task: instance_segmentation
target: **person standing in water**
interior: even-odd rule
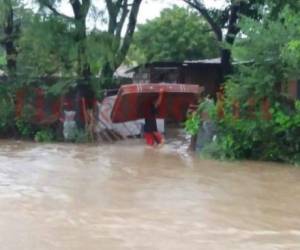
[[[156,101],[152,103],[150,107],[148,116],[145,118],[144,133],[144,137],[147,145],[152,146],[158,145],[162,145],[164,141],[164,139],[162,135],[158,130],[156,121],[156,117],[158,113],[158,109],[161,104],[162,103],[164,90],[160,88],[159,96]]]

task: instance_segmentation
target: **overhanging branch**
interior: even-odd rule
[[[193,8],[197,10],[206,20],[209,24],[214,32],[216,36],[217,40],[221,42],[223,39],[222,30],[219,26],[213,19],[209,13],[207,9],[204,5],[197,0],[184,0],[182,1],[186,3],[189,5]]]
[[[39,0],[39,2],[42,6],[47,7],[50,11],[51,9],[52,13],[56,15],[64,18],[70,21],[74,21],[74,18],[73,18],[62,13],[57,10],[53,5],[53,4],[50,3],[46,0]]]

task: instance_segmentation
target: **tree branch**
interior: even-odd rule
[[[105,0],[109,16],[108,31],[108,33],[113,34],[114,34],[116,28],[117,22],[117,17],[115,5],[112,1],[113,0]]]
[[[240,11],[240,4],[233,4],[230,9],[230,15],[228,25],[228,30],[225,39],[226,42],[232,45],[234,42],[236,35],[239,33],[240,29],[241,28],[237,27],[237,23],[239,16],[238,18],[238,14]]]
[[[56,15],[64,18],[70,21],[74,21],[74,18],[68,16],[64,14],[59,12],[52,4],[47,1],[49,0],[39,0],[39,2],[42,6],[47,7],[50,11],[51,9],[52,13]]]
[[[221,42],[223,39],[222,30],[209,14],[208,10],[204,7],[202,3],[201,3],[197,0],[182,0],[193,8],[197,10],[207,21],[211,27],[215,34],[218,41]]]
[[[124,5],[122,5],[122,12],[121,17],[118,23],[117,24],[116,33],[116,37],[119,38],[121,37],[121,33],[127,16],[129,12],[127,3],[129,2],[126,0],[124,0]]]
[[[75,19],[76,20],[81,19],[82,14],[81,11],[81,2],[80,4],[79,0],[70,0],[70,3],[72,7]]]
[[[86,17],[90,8],[91,4],[91,0],[82,0],[82,4],[81,7],[83,16]]]
[[[122,62],[126,55],[130,46],[133,36],[137,21],[137,18],[139,10],[142,0],[135,0],[132,4],[132,5],[129,17],[129,22],[127,28],[127,29],[121,48],[120,48],[118,64],[120,64],[120,62]]]

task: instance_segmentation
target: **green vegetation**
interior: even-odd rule
[[[276,161],[295,163],[300,163],[300,102],[291,100],[284,90],[289,79],[299,79],[299,51],[295,50],[300,40],[299,17],[296,11],[285,8],[283,12],[275,19],[268,16],[259,21],[244,17],[240,25],[244,35],[232,49],[234,54],[247,63],[242,64],[236,67],[236,71],[225,84],[224,117],[217,117],[217,105],[212,110],[210,118],[216,123],[218,129],[216,139],[204,149],[203,153],[219,159],[252,159]],[[270,110],[263,110],[263,106],[267,102]],[[238,106],[238,112],[235,111]]]
[[[44,129],[37,132],[34,136],[34,140],[38,142],[50,142],[54,140],[54,134],[52,130],[48,128],[49,129]]]
[[[80,101],[82,97],[91,99],[100,95],[102,89],[112,86],[114,82],[113,76],[114,72],[124,61],[130,46],[135,28],[137,17],[142,0],[129,1],[125,0],[116,1],[110,0],[105,0],[105,9],[99,9],[89,0],[80,1],[76,0],[68,2],[74,15],[67,16],[59,12],[60,1],[36,0],[34,5],[40,9],[24,7],[27,1],[19,0],[3,0],[0,6],[0,68],[5,74],[0,80],[0,96],[6,96],[1,100],[0,115],[0,135],[33,138],[39,141],[45,141],[52,140],[52,136],[27,116],[15,118],[16,91],[20,89],[28,89],[26,98],[35,98],[34,89],[39,88],[44,90],[46,94],[61,96],[68,93],[72,93],[74,100]],[[96,24],[92,30],[87,27],[87,20],[93,20]],[[23,110],[27,113],[26,109],[31,108],[30,115],[35,113],[27,102]],[[28,101],[34,106],[33,101]],[[101,26],[101,30],[96,28]],[[101,72],[101,78],[98,77]]]
[[[2,54],[0,50],[0,68],[4,68],[2,67],[5,66],[5,58],[3,54]]]
[[[218,43],[204,19],[198,16],[198,14],[190,10],[173,6],[173,8],[163,10],[158,18],[149,21],[145,24],[139,25],[134,37],[134,41],[129,54],[129,60],[132,62],[142,63],[156,61],[178,61],[204,59],[218,57]]]
[[[12,130],[14,126],[15,112],[14,106],[14,102],[12,98],[9,96],[5,96],[2,92],[0,87],[0,89],[0,134],[6,135],[4,134],[8,134],[13,131]]]
[[[299,107],[291,115],[287,114],[279,104],[272,110],[272,119],[268,120],[243,118],[236,119],[231,115],[227,115],[222,119],[216,121],[218,128],[216,140],[206,147],[203,154],[208,154],[214,158],[235,160],[236,159],[250,159],[276,161],[295,163],[300,163],[300,144],[299,135],[300,131],[299,122],[300,122]]]

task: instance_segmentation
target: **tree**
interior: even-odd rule
[[[173,8],[163,10],[158,18],[149,21],[145,24],[138,26],[138,30],[134,37],[134,41],[129,58],[129,60],[140,63],[152,61],[163,60],[175,61],[192,60],[215,57],[218,55],[218,43],[214,36],[210,31],[209,27],[204,19],[200,18],[195,12],[184,8],[173,6]]]
[[[289,10],[285,10],[281,19],[281,22],[285,21],[284,22],[285,26],[288,30],[289,36],[285,38],[287,39],[280,54],[283,64],[287,70],[286,74],[285,75],[290,78],[295,79],[299,79],[300,77],[300,71],[299,73],[300,65],[300,32],[299,28],[300,18],[297,10],[293,9],[293,11]]]
[[[90,70],[90,66],[87,60],[86,53],[86,42],[87,34],[86,21],[87,17],[91,4],[91,0],[81,0],[83,1],[77,0],[69,1],[72,8],[73,13],[73,17],[67,16],[61,13],[57,9],[57,5],[59,1],[43,0],[38,0],[42,7],[48,8],[53,14],[64,18],[70,22],[75,26],[75,30],[73,38],[74,42],[77,47],[77,73],[78,77],[87,80],[89,79],[91,74]]]
[[[220,52],[222,72],[222,78],[224,82],[225,78],[232,73],[231,52],[227,45],[232,46],[234,43],[237,35],[240,31],[238,24],[241,16],[244,15],[254,18],[259,18],[259,10],[264,0],[233,0],[227,1],[227,5],[224,10],[209,9],[203,4],[201,0],[182,0],[190,6],[198,11],[200,15],[204,17],[211,28],[220,44]],[[225,35],[223,35],[223,29],[227,29]]]
[[[45,16],[38,13],[28,17],[28,23],[22,30],[22,35],[19,40],[19,46],[20,48],[18,60],[18,73],[23,79],[26,78],[30,81],[37,78],[49,78],[55,76],[61,75],[65,78],[69,78],[74,76],[74,72],[76,72],[77,52],[76,44],[73,43],[73,37],[76,30],[64,18],[52,15],[54,14]]]
[[[285,6],[290,5],[291,7],[299,9],[299,1],[289,0],[280,0],[276,1],[270,0],[226,0],[227,4],[223,10],[211,9],[207,8],[201,0],[182,0],[187,4],[198,11],[200,15],[204,17],[211,28],[220,44],[220,52],[222,71],[222,80],[225,81],[227,77],[232,73],[232,61],[230,48],[235,42],[237,36],[241,30],[239,25],[242,15],[253,19],[258,20],[268,13],[270,13],[270,18],[275,19],[277,18],[281,11]],[[226,30],[224,35],[222,30]]]
[[[137,17],[142,0],[115,0],[117,1],[109,0],[105,0],[108,16],[108,26],[106,32],[102,32],[95,30],[91,33],[95,36],[100,34],[104,35],[110,39],[110,44],[109,48],[110,56],[104,55],[104,58],[98,59],[104,62],[101,71],[101,76],[103,79],[103,85],[107,86],[111,81],[114,72],[123,61],[126,55],[132,39],[136,24]],[[77,74],[84,79],[89,79],[91,72],[91,67],[88,61],[87,54],[87,31],[86,22],[89,12],[92,5],[91,0],[79,0],[69,1],[73,11],[73,17],[67,16],[58,11],[57,6],[59,1],[43,0],[38,0],[42,7],[46,7],[56,15],[64,18],[75,25],[75,32],[74,41],[77,45],[78,49],[77,54]]]
[[[107,60],[103,66],[101,73],[103,87],[108,86],[112,80],[113,74],[117,68],[121,65],[125,58],[128,52],[130,45],[132,41],[134,32],[136,27],[138,13],[142,0],[115,0],[117,1],[109,0],[105,0],[109,16],[108,21],[108,25],[107,32],[111,40],[110,46],[110,50],[112,54],[111,58]],[[125,35],[122,37],[122,33]]]
[[[6,57],[6,67],[8,71],[10,77],[15,76],[17,67],[17,54],[18,54],[16,46],[16,41],[20,34],[20,23],[16,19],[15,12],[15,8],[19,7],[19,2],[14,0],[5,0],[0,6],[0,43],[5,51]]]
[[[220,99],[216,106],[206,108],[202,102],[199,107],[199,112],[187,124],[187,128],[198,131],[193,122],[196,118],[200,119],[200,114],[206,110],[217,127],[215,140],[206,146],[202,152],[218,158],[262,160],[300,163],[300,100],[292,100],[283,90],[289,80],[299,78],[300,55],[299,51],[300,47],[299,12],[289,8],[284,8],[275,18],[272,12],[268,12],[259,20],[255,20],[248,17],[242,17],[239,24],[244,35],[234,43],[233,54],[245,63],[236,66],[235,71],[225,85],[225,97]]]
[[[281,90],[289,80],[299,78],[300,56],[299,50],[300,46],[300,32],[298,28],[300,19],[297,11],[293,11],[286,7],[275,20],[272,15],[266,15],[259,21],[244,17],[242,19],[240,25],[243,31],[244,37],[236,42],[233,48],[234,55],[242,61],[250,62],[247,64],[237,66],[237,70],[230,80],[228,87],[229,89],[228,94],[233,99],[238,99],[245,102],[248,98],[252,97],[259,101],[267,97],[274,102],[282,100],[283,94]]]

